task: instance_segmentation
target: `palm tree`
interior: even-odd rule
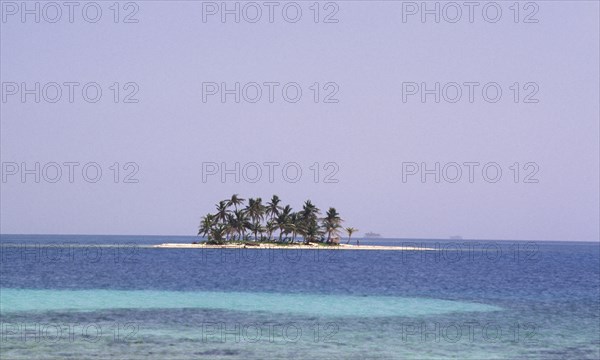
[[[248,215],[253,222],[259,222],[263,220],[265,212],[265,208],[262,204],[262,200],[263,199],[259,198],[254,199],[250,198],[248,204],[248,205],[245,210]]]
[[[229,240],[230,235],[233,241],[235,241],[235,235],[238,234],[238,225],[236,217],[233,214],[229,213],[227,215],[227,219],[224,225],[225,228],[226,240]]]
[[[267,203],[266,210],[266,214],[271,220],[277,216],[282,208],[279,205],[280,201],[281,201],[277,195],[273,195],[271,201]]]
[[[210,234],[211,232],[212,227],[214,223],[214,216],[210,213],[202,217],[198,232],[198,236],[206,236]]]
[[[320,210],[314,206],[310,200],[306,200],[304,204],[301,213],[304,218],[312,218],[316,219],[316,217],[320,212]]]
[[[358,229],[352,227],[349,227],[345,228],[345,230],[348,234],[348,240],[346,244],[349,244],[351,239],[352,234],[359,231]]]
[[[327,243],[330,243],[332,235],[338,235],[342,220],[339,216],[335,208],[329,208],[323,221],[323,225],[327,234]]]
[[[244,210],[244,211],[248,216],[251,222],[248,227],[254,234],[255,240],[259,240],[257,235],[261,220],[264,218],[264,207],[262,204],[262,199],[260,198],[252,199],[254,198],[248,198],[248,204]]]
[[[234,215],[231,220],[233,223],[233,227],[235,231],[239,236],[237,237],[241,240],[245,238],[245,232],[246,228],[248,228],[250,223],[249,223],[247,214],[246,212],[241,210],[234,211]]]
[[[262,238],[262,233],[263,233],[265,229],[262,225],[262,224],[258,222],[254,222],[249,224],[249,228],[254,234],[255,241],[257,241],[259,240],[258,235],[258,233],[261,233],[261,240]]]
[[[254,211],[256,214],[256,219],[259,221],[261,221],[265,219],[266,212],[267,208],[264,204],[263,206],[262,199],[260,198],[256,198],[256,206],[255,204],[256,210]]]
[[[218,224],[212,228],[209,237],[211,241],[218,244],[222,244],[224,241],[224,236],[226,231],[225,227],[226,226],[222,224]]]
[[[283,241],[282,240],[282,235],[289,233],[291,218],[292,208],[288,205],[286,205],[281,211],[278,216],[276,220],[277,225],[280,231],[279,238],[279,242]]]
[[[299,222],[295,229],[297,234],[298,234],[303,237],[303,242],[306,244],[308,244],[307,237],[307,232],[303,222]]]
[[[301,225],[300,218],[299,214],[296,212],[294,212],[290,214],[290,222],[292,230],[292,236],[291,241],[292,243],[296,241],[296,235]]]
[[[291,243],[295,242],[294,241],[294,238],[296,230],[297,230],[296,225],[293,221],[291,217],[292,216],[289,216],[286,223],[285,224],[284,228],[285,230],[285,234],[287,235],[291,233],[294,235],[292,237],[287,240]]]
[[[235,211],[237,211],[237,206],[243,204],[243,203],[245,199],[239,197],[238,194],[233,194],[229,200],[227,200],[227,207],[231,206],[232,204],[234,207]]]
[[[282,236],[285,232],[287,224],[289,223],[289,215],[288,215],[284,212],[280,214],[279,215],[275,221],[279,230],[279,240],[277,241],[281,242],[282,240]]]
[[[313,241],[315,241],[321,237],[322,233],[320,228],[316,222],[312,223],[311,223],[304,229],[305,243],[315,242]]]
[[[226,201],[221,201],[216,205],[217,211],[217,212],[214,217],[217,222],[224,222],[227,220],[229,211],[227,208],[228,207]]]
[[[315,241],[315,236],[319,233],[319,229],[317,216],[320,212],[320,210],[314,206],[310,200],[306,200],[303,206],[303,209],[299,212],[300,222],[299,231],[303,236],[306,244],[312,240]]]
[[[290,207],[292,206],[286,205],[282,210],[280,214],[287,215],[285,216],[290,216],[290,213],[291,215],[293,209]]]
[[[271,241],[273,231],[274,232],[277,228],[277,222],[271,219],[266,222],[265,230],[266,230],[268,238],[268,241]]]

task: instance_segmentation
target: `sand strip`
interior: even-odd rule
[[[342,244],[335,246],[323,246],[312,243],[308,245],[302,244],[287,245],[267,244],[248,245],[240,244],[209,245],[205,244],[168,243],[158,245],[154,245],[153,248],[189,249],[271,249],[294,250],[302,249],[319,250],[368,250],[419,251],[432,251],[436,250],[432,248],[420,247],[392,246],[366,245],[359,245]]]

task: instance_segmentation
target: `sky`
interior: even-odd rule
[[[594,1],[552,1],[522,2],[515,8],[512,2],[477,2],[472,9],[456,3],[428,2],[426,10],[417,2],[384,1],[296,2],[228,2],[223,10],[221,2],[161,1],[109,2],[79,2],[71,9],[58,3],[1,1],[0,72],[2,87],[0,142],[2,168],[0,232],[31,234],[130,234],[195,235],[201,215],[214,211],[215,203],[236,193],[244,198],[277,196],[297,210],[309,198],[323,211],[335,206],[347,225],[389,237],[414,238],[447,238],[454,235],[477,239],[599,241],[599,145],[599,3]]]

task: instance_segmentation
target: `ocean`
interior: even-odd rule
[[[0,235],[0,359],[408,359],[600,359],[600,243],[575,242],[380,239],[361,240],[361,244],[429,247],[434,251],[387,251],[216,249],[155,249],[150,246],[161,243],[198,241],[195,237],[161,236]]]

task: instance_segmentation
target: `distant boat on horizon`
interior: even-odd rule
[[[462,240],[463,238],[462,236],[458,235],[454,235],[449,237],[451,238],[449,239],[456,240]]]
[[[381,234],[373,232],[369,232],[365,233],[364,237],[367,238],[380,238],[381,236]]]

